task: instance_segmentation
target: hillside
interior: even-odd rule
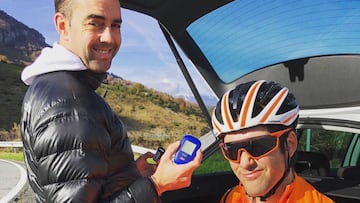
[[[23,68],[19,66],[0,62],[0,104],[0,129],[11,129],[14,123],[19,123],[21,110],[22,100],[27,88],[20,80],[20,74]]]
[[[127,127],[131,139],[133,143],[141,143],[141,145],[151,147],[156,147],[162,144],[166,144],[178,139],[186,133],[197,135],[201,135],[210,130],[198,106],[193,103],[187,102],[181,98],[175,98],[165,93],[150,89],[141,84],[125,80],[121,80],[117,79],[113,80],[110,77],[108,87],[102,85],[98,90],[99,95],[104,95],[107,87],[106,99]]]
[[[200,109],[192,103],[187,102],[180,98],[175,98],[167,94],[150,89],[141,84],[116,78],[109,75],[109,81],[108,85],[102,85],[97,91],[100,95],[104,95],[107,90],[105,99],[107,100],[117,114],[126,125],[133,143],[140,143],[144,146],[157,146],[161,143],[168,143],[180,137],[185,133],[190,133],[199,135],[208,129],[205,121],[201,115]],[[19,123],[21,111],[22,100],[27,87],[20,81],[20,74],[23,67],[0,62],[0,84],[2,88],[0,90],[0,129],[10,131],[13,127],[13,123]]]

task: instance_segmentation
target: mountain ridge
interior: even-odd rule
[[[44,47],[51,47],[46,42],[44,37],[41,33],[34,29],[29,27],[21,22],[20,22],[13,17],[9,15],[4,11],[0,9],[0,61],[22,65],[28,65],[34,61]]]

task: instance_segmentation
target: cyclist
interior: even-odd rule
[[[294,157],[298,142],[295,129],[298,119],[299,107],[295,99],[294,95],[290,93],[288,89],[275,82],[260,80],[241,84],[225,93],[217,104],[212,116],[212,122],[215,133],[221,141],[220,146],[224,156],[229,162],[234,173],[240,181],[240,184],[228,190],[222,197],[221,202],[274,202],[278,203],[289,202],[304,202],[308,203],[313,202],[333,202],[331,199],[318,191],[305,180],[296,174],[294,167]]]

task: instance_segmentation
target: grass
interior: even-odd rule
[[[218,172],[231,171],[231,169],[229,163],[223,156],[219,149],[218,151],[204,161],[203,162],[197,170],[196,168],[195,174],[205,174],[214,173]]]
[[[0,159],[10,160],[21,161],[23,162],[24,160],[23,153],[21,152],[0,152]]]

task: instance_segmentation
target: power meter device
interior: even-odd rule
[[[201,143],[199,139],[191,135],[185,135],[182,139],[180,143],[180,145],[174,157],[174,163],[179,164],[185,164],[191,161],[195,158],[197,150],[201,147]]]

